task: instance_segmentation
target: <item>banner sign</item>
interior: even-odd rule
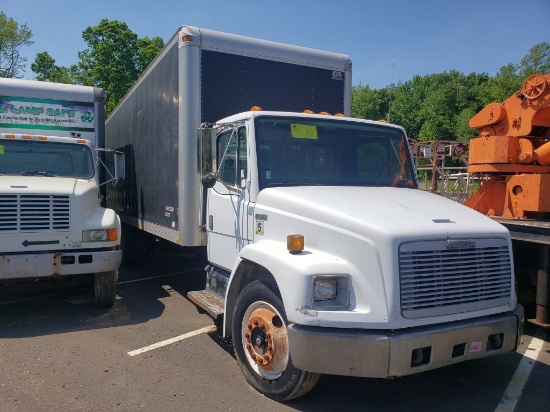
[[[26,129],[49,130],[63,130],[68,131],[91,132],[95,132],[94,104],[92,103],[40,99],[6,96],[0,96],[0,128]]]

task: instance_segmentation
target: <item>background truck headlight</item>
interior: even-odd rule
[[[87,230],[83,231],[83,242],[93,242],[112,241],[116,241],[118,238],[118,232],[117,228],[112,228],[110,229],[103,229]]]

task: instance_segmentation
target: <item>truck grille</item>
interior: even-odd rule
[[[511,299],[512,283],[512,274],[510,252],[506,239],[476,239],[462,244],[470,244],[469,248],[457,249],[447,249],[447,241],[413,242],[401,244],[399,255],[401,298],[401,309],[404,317],[413,318],[452,314],[484,309],[508,303]]]
[[[0,195],[0,233],[13,232],[35,232],[58,231],[68,231],[70,228],[70,195],[31,195],[15,194],[13,195]]]

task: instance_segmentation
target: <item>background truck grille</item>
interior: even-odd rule
[[[70,228],[70,195],[51,195],[15,194],[13,195],[0,195],[0,233],[13,232],[35,232],[58,231],[68,231]]]
[[[447,249],[447,241],[412,242],[401,245],[399,255],[401,298],[401,309],[404,317],[411,318],[452,314],[484,309],[505,304],[510,301],[512,288],[512,274],[510,252],[506,239],[474,239],[475,247],[467,249]]]

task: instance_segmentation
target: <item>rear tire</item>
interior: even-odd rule
[[[104,306],[108,307],[113,306],[116,298],[116,284],[118,277],[118,270],[110,271],[109,272],[95,273],[94,278],[94,298],[96,306]]]
[[[266,396],[277,401],[285,401],[299,397],[310,391],[317,383],[320,377],[318,373],[306,372],[295,367],[292,363],[289,352],[286,315],[281,299],[261,281],[255,281],[246,287],[239,296],[234,309],[232,329],[235,354],[240,367],[248,383],[255,389]]]

